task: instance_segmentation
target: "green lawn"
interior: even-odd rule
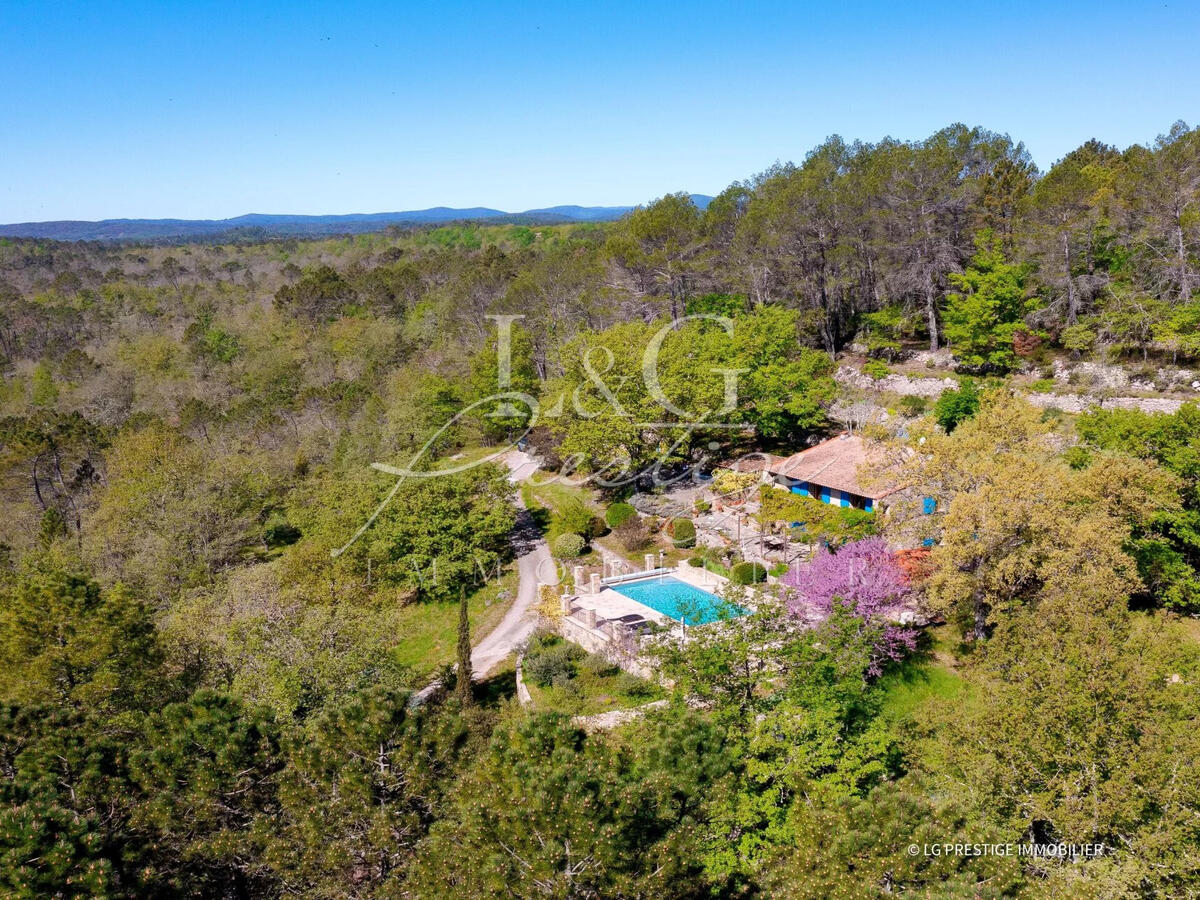
[[[573,500],[579,501],[599,514],[603,512],[596,501],[594,492],[591,488],[571,485],[559,480],[554,480],[549,476],[539,478],[536,473],[533,477],[522,485],[522,494],[528,504],[530,496],[541,506],[553,509],[561,507]]]
[[[931,704],[971,702],[971,685],[955,671],[955,658],[953,649],[958,641],[946,625],[926,629],[931,642],[928,655],[908,660],[879,680],[885,692],[882,715],[894,723],[913,718],[926,705]]]
[[[880,685],[886,691],[881,715],[895,723],[911,718],[918,709],[928,703],[940,703],[964,698],[968,690],[967,683],[958,675],[936,662],[911,663],[881,679]]]
[[[409,667],[418,675],[428,674],[440,666],[455,661],[457,641],[458,602],[423,602],[413,603],[403,609],[399,629],[399,639],[392,652],[397,662]],[[499,580],[486,585],[469,597],[469,607],[473,644],[477,642],[501,620],[515,598],[518,581],[516,567],[512,566]],[[497,599],[501,591],[509,591],[505,600]]]

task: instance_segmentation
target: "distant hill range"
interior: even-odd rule
[[[379,231],[390,226],[411,227],[456,223],[545,225],[613,221],[633,210],[633,206],[592,207],[562,205],[513,213],[484,207],[462,208],[437,207],[421,210],[364,214],[330,215],[293,215],[249,214],[221,220],[147,219],[109,219],[98,221],[50,221],[0,225],[0,237],[43,238],[68,241],[96,240],[105,241],[146,241],[200,239],[228,236],[315,236]],[[692,199],[701,209],[706,208],[712,197],[693,193]]]

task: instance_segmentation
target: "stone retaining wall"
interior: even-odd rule
[[[1103,410],[1120,409],[1135,409],[1149,413],[1167,413],[1172,414],[1178,411],[1185,401],[1177,398],[1131,397],[1099,398],[1082,394],[1030,393],[1024,396],[1031,404],[1040,408],[1056,408],[1069,413],[1080,413],[1096,407]]]
[[[843,385],[860,389],[934,398],[938,397],[945,390],[958,388],[958,382],[953,378],[916,377],[893,373],[877,380],[850,366],[840,366],[835,375],[835,381]]]
[[[1186,400],[1170,397],[1101,397],[1073,392],[1069,393],[1029,393],[1025,395],[1030,403],[1040,408],[1056,408],[1069,413],[1079,413],[1095,407],[1102,409],[1135,409],[1150,413],[1176,413]],[[899,395],[937,398],[945,389],[958,389],[959,383],[953,378],[917,377],[893,373],[877,381],[851,366],[840,366],[834,378],[840,384],[862,390],[894,393]],[[1135,382],[1128,386],[1137,387],[1141,385]]]
[[[553,624],[556,631],[565,639],[571,641],[590,653],[595,653],[608,659],[623,670],[647,679],[654,679],[654,671],[633,653],[620,646],[611,628],[618,627],[606,622],[597,627],[591,627],[586,624],[576,615],[567,615],[557,619]]]

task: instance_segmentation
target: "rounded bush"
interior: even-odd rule
[[[885,363],[877,359],[870,359],[865,362],[862,367],[862,371],[872,379],[878,381],[890,374],[890,369]]]
[[[704,566],[704,558],[697,556],[692,556],[687,561],[689,566],[698,568]]]
[[[677,518],[671,522],[671,533],[673,537],[674,546],[681,549],[694,548],[696,541],[696,530],[692,520],[684,518]]]
[[[598,516],[593,516],[589,522],[588,535],[589,540],[608,534],[610,530],[604,519]]]
[[[605,521],[609,527],[615,529],[636,516],[637,512],[633,506],[627,503],[619,502],[609,506],[605,515]]]
[[[559,505],[557,510],[552,515],[552,533],[561,534],[572,533],[587,536],[590,532],[593,515],[590,508],[576,498],[569,498]]]
[[[765,581],[767,573],[765,568],[761,564],[752,562],[741,562],[732,567],[730,574],[730,579],[733,583],[743,585],[759,583]]]
[[[586,543],[581,535],[573,533],[564,533],[554,540],[553,547],[554,555],[560,558],[573,558],[581,555]]]

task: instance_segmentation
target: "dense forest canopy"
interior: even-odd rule
[[[686,194],[667,194],[611,224],[444,226],[317,239],[169,245],[0,239],[0,892],[13,897],[506,897],[1196,897],[1200,882],[1199,634],[1188,616],[1200,610],[1200,416],[1188,375],[1200,366],[1200,130],[1178,123],[1151,145],[1120,149],[1090,140],[1042,173],[1010,136],[955,124],[921,141],[826,142],[804,157],[730,186],[701,211]],[[635,476],[597,481],[596,502],[622,501],[649,468],[678,473],[748,449],[790,452],[851,426],[904,460],[905,484],[930,497],[928,570],[908,578],[941,628],[919,639],[882,621],[878,598],[826,593],[824,623],[800,629],[782,599],[661,653],[671,703],[618,730],[588,735],[568,719],[467,692],[418,706],[410,698],[453,659],[455,629],[492,624],[513,588],[517,489],[490,453],[525,435],[548,469]],[[1080,415],[1029,398],[1052,387],[1061,367],[1119,368],[1153,387],[1169,368],[1176,412],[1096,404]],[[610,526],[632,552],[647,540],[632,511],[606,522],[577,500],[545,512],[562,557]],[[1109,851],[1085,860],[910,855],[908,845],[1025,842],[1099,843]],[[885,393],[892,366],[957,381],[935,404]],[[887,556],[867,514],[829,524],[865,558]],[[834,584],[837,553],[816,559],[794,584]],[[370,466],[409,463],[439,476],[400,483]],[[644,377],[645,348],[658,341],[655,390]],[[525,407],[478,403],[498,392],[529,399]],[[496,367],[503,333],[510,364]]]

